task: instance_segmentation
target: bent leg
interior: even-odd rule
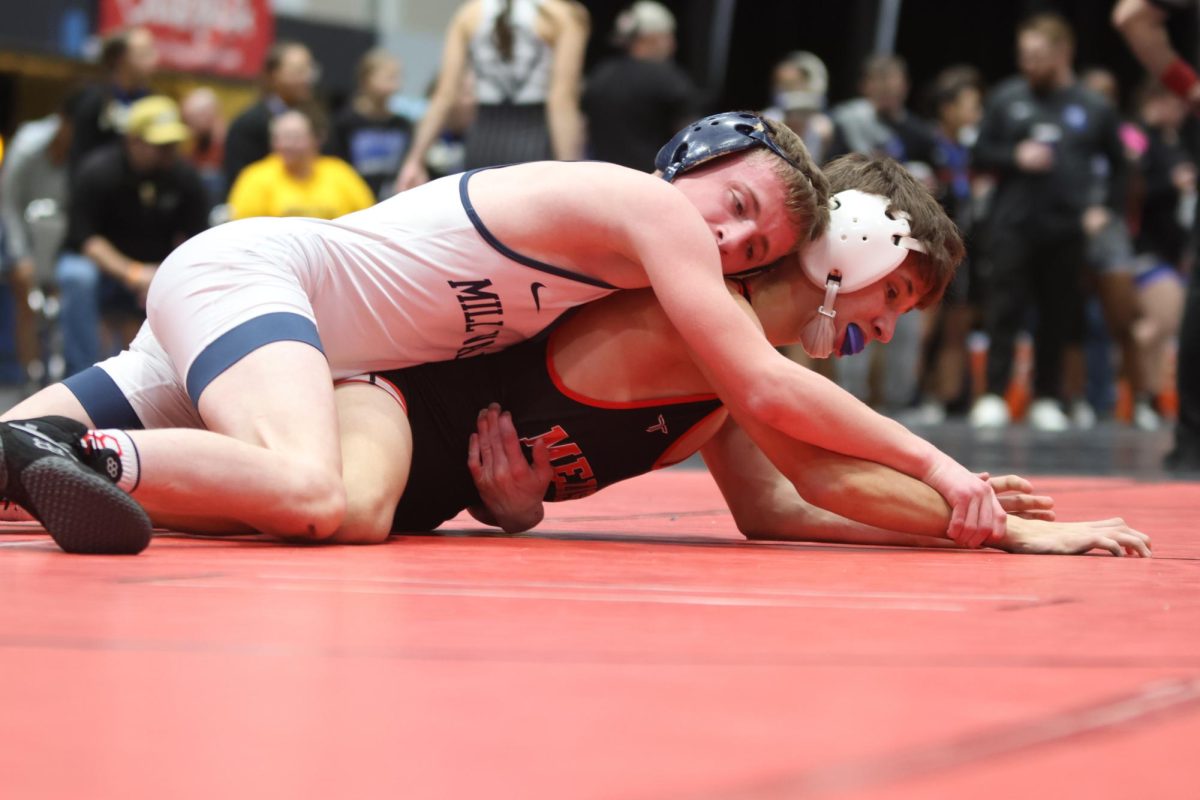
[[[128,432],[138,451],[140,479],[132,494],[155,519],[189,520],[188,529],[203,532],[226,532],[246,526],[258,531],[286,538],[327,539],[341,523],[345,504],[331,376],[322,353],[307,344],[283,340],[260,347],[217,376],[202,392],[198,410],[210,430],[163,429]]]
[[[412,435],[408,419],[399,397],[383,387],[364,382],[342,382],[334,389],[340,429],[344,484],[346,489],[346,512],[342,524],[329,541],[350,544],[370,544],[385,541],[390,534],[395,511],[407,484],[412,458]]]

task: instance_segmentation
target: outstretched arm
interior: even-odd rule
[[[774,457],[767,444],[780,434],[828,450],[886,465],[935,488],[954,509],[948,533],[958,542],[972,547],[1004,534],[1004,514],[990,487],[936,448],[897,423],[878,414],[832,382],[780,355],[727,292],[718,267],[720,260],[711,230],[698,213],[652,214],[649,204],[638,217],[643,224],[625,229],[665,313],[682,336],[695,361],[732,412],[766,453]],[[655,225],[645,225],[646,219],[656,219]]]
[[[1149,73],[1157,78],[1188,103],[1194,112],[1200,112],[1200,83],[1193,68],[1180,55],[1171,43],[1166,26],[1167,12],[1147,0],[1120,0],[1113,9],[1112,23],[1125,39],[1133,53]]]
[[[775,467],[732,420],[701,451],[742,532],[750,538],[901,546],[946,546],[952,544],[944,537],[950,511],[940,497],[927,486],[878,464],[852,459],[792,441],[779,446],[788,452],[775,458],[785,465],[786,476]],[[1149,556],[1149,538],[1117,519],[1083,523],[1054,523],[1050,498],[1031,495],[1029,483],[1014,476],[990,479],[1010,513],[1007,535],[986,544],[1015,553],[1081,553],[1098,548],[1119,555]]]
[[[442,60],[435,89],[424,114],[417,128],[410,148],[397,179],[397,191],[403,191],[426,182],[429,178],[424,163],[429,149],[444,127],[446,120],[462,86],[467,67],[470,14],[477,4],[468,4],[459,10],[449,25],[445,39]]]

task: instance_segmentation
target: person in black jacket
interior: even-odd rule
[[[263,74],[265,85],[264,95],[260,101],[244,111],[232,122],[226,138],[223,170],[226,186],[231,187],[244,166],[270,155],[270,121],[279,113],[311,100],[318,70],[310,51],[305,45],[297,42],[279,42],[272,47],[265,60]]]
[[[136,27],[117,31],[105,37],[101,45],[100,60],[105,76],[104,81],[83,89],[75,105],[72,116],[74,135],[68,161],[72,177],[89,153],[101,147],[119,140],[126,115],[131,104],[150,94],[149,84],[158,65],[158,55],[153,35],[147,28]]]
[[[645,171],[653,162],[658,149],[680,126],[696,116],[698,101],[697,91],[689,76],[672,60],[675,50],[675,20],[671,12],[659,3],[645,0],[636,3],[620,15],[613,38],[626,52],[597,65],[588,77],[581,105],[587,119],[588,147],[591,157]]]
[[[986,288],[984,315],[989,341],[986,393],[974,404],[969,421],[976,427],[1002,427],[1009,423],[1009,412],[1002,395],[1009,384],[1016,334],[1025,322],[1029,295],[1036,311],[1033,394],[1029,420],[1036,429],[1062,431],[1070,425],[1061,405],[1063,356],[1067,345],[1081,342],[1083,329],[1083,269],[1086,239],[1124,210],[1126,169],[1116,113],[1103,98],[1080,85],[1073,70],[1074,36],[1067,22],[1057,14],[1039,14],[1024,21],[1018,28],[1018,60],[1021,74],[997,86],[990,95],[973,155],[976,169],[994,173],[997,183],[985,228],[982,265]],[[1107,175],[1097,199],[1088,188],[1096,185],[1096,164],[1107,164]]]
[[[412,125],[410,121],[392,111],[388,105],[390,99],[401,87],[401,65],[398,59],[382,48],[376,48],[366,53],[359,62],[357,70],[358,91],[336,117],[333,124],[329,144],[329,154],[346,160],[368,184],[379,200],[392,195],[396,178],[412,140]]]

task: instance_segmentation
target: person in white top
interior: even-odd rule
[[[581,74],[589,27],[586,15],[576,4],[560,0],[470,0],[459,9],[448,27],[437,84],[396,183],[399,192],[429,180],[424,164],[428,151],[444,127],[468,68],[474,73],[477,113],[466,135],[466,169],[544,159],[577,160],[583,156],[583,124],[579,109]]]
[[[886,464],[935,487],[955,510],[949,535],[966,545],[1004,534],[1004,513],[990,487],[936,448],[875,413],[831,383],[780,356],[730,297],[721,278],[761,268],[821,235],[828,221],[828,185],[794,133],[753,115],[735,113],[706,118],[681,131],[658,155],[662,178],[602,163],[534,163],[460,177],[456,211],[428,208],[429,231],[407,231],[386,212],[399,207],[421,214],[404,196],[332,222],[281,220],[278,237],[230,224],[195,238],[165,261],[148,299],[149,326],[208,430],[101,431],[96,436],[119,456],[108,465],[126,491],[135,491],[142,472],[156,475],[136,495],[142,506],[208,520],[212,529],[249,527],[283,537],[328,539],[339,529],[346,507],[332,384],[336,375],[470,355],[536,333],[538,315],[565,278],[604,293],[619,288],[653,287],[664,311],[734,416],[752,423],[758,439],[777,431],[821,447]],[[149,542],[149,520],[122,499],[91,485],[71,494],[55,487],[86,482],[66,457],[43,458],[26,425],[0,425],[5,470],[0,493],[42,520],[64,550],[135,553]],[[840,270],[829,268],[820,322],[799,336],[817,354],[856,351],[869,339],[890,339],[895,315],[875,317],[866,329],[835,319]],[[55,414],[93,422],[77,394],[59,384],[7,412],[5,421]],[[411,196],[445,206],[446,184],[436,183]],[[95,509],[102,499],[108,516],[99,528],[80,508]],[[838,235],[875,248],[866,231],[845,230]],[[491,247],[513,263],[478,261]],[[480,262],[491,272],[464,273]],[[37,482],[21,477],[36,467]]]

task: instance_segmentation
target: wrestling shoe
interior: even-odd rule
[[[44,526],[58,545],[66,552],[86,554],[137,554],[149,544],[152,527],[148,516],[133,498],[113,484],[119,474],[110,477],[110,460],[103,452],[90,455],[87,465],[81,460],[82,440],[87,427],[65,417],[51,417],[0,423],[0,495],[25,509]]]

